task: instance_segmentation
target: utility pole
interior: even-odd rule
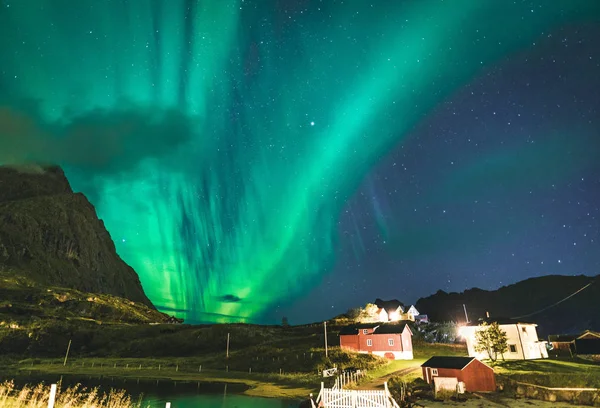
[[[466,323],[469,323],[468,315],[467,314],[466,306],[467,305],[463,304],[464,314],[465,312]]]
[[[328,354],[327,335],[327,330],[326,321],[324,321],[324,335],[325,351],[325,355],[327,358]]]
[[[227,341],[226,354],[226,358],[228,358],[229,354],[229,349],[230,337],[230,333],[228,333],[227,336]]]
[[[71,344],[71,340],[72,341],[70,338],[68,345],[64,361],[63,366],[66,366],[68,356]]]

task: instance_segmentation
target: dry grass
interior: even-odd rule
[[[121,390],[111,390],[108,394],[102,393],[96,388],[88,390],[80,385],[76,385],[61,392],[59,384],[54,407],[57,408],[141,408],[141,402],[132,402],[130,396]],[[45,384],[26,386],[20,389],[15,389],[13,381],[8,381],[0,384],[0,407],[7,408],[47,408],[50,394],[50,386]]]

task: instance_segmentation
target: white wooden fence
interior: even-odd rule
[[[327,408],[400,408],[392,397],[387,386],[387,381],[384,385],[384,390],[346,390],[339,388],[325,388],[323,383],[321,383],[321,389],[316,401],[318,405]]]

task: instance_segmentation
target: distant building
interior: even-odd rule
[[[428,316],[427,314],[420,314],[416,316],[415,317],[415,322],[418,323],[429,323]]]
[[[583,333],[568,335],[550,335],[548,339],[552,347],[551,353],[555,356],[568,355],[572,357],[575,355],[600,355],[600,333],[589,330],[582,332]]]
[[[412,320],[414,321],[417,315],[418,316],[420,314],[414,305],[411,305],[409,309],[408,309],[406,313],[412,317],[411,321]]]
[[[474,357],[434,356],[421,365],[422,369],[423,379],[431,385],[436,377],[441,378],[456,379],[458,383],[464,383],[465,390],[469,392],[486,391],[496,391],[495,377],[493,369],[480,361]]]
[[[412,332],[406,323],[391,323],[383,324],[372,323],[368,324],[361,324],[346,326],[340,332],[340,347],[343,349],[352,350],[361,353],[373,354],[390,359],[400,360],[401,359],[413,359],[412,338]]]
[[[403,304],[399,301],[395,299],[387,301],[384,301],[380,299],[376,299],[375,304],[378,308],[377,313],[378,320],[381,322],[386,322],[390,321],[394,322],[402,320],[407,320],[404,311]]]
[[[460,328],[460,335],[466,339],[469,356],[477,358],[481,360],[490,358],[486,352],[476,352],[475,347],[476,341],[475,332],[482,329],[481,323],[485,321],[487,323],[497,322],[501,330],[505,332],[507,336],[508,349],[503,355],[504,359],[509,360],[522,360],[548,358],[548,354],[546,346],[547,341],[539,341],[536,328],[538,324],[508,319],[488,319],[471,323]]]

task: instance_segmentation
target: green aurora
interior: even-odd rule
[[[293,1],[77,0],[0,1],[0,133],[3,143],[0,162],[57,162],[64,166],[73,186],[89,196],[114,239],[119,253],[139,274],[147,295],[162,310],[173,312],[191,322],[260,321],[267,310],[317,284],[335,262],[336,228],[340,210],[372,166],[409,133],[435,106],[492,65],[529,46],[544,34],[569,21],[598,17],[598,7],[588,0],[555,0],[533,9],[529,2],[473,1]]]

